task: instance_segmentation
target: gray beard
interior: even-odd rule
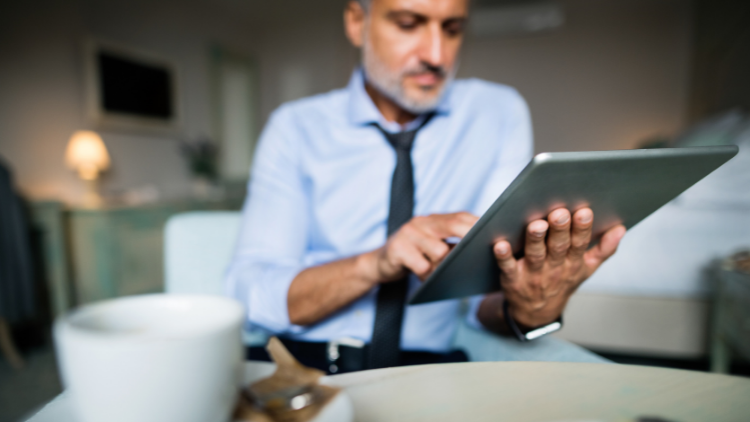
[[[369,41],[365,41],[362,50],[362,57],[365,74],[367,80],[373,87],[400,107],[408,112],[416,115],[435,110],[440,102],[447,86],[453,81],[456,71],[457,66],[450,70],[444,82],[435,96],[427,99],[422,99],[410,98],[406,93],[402,84],[403,75],[411,71],[404,71],[399,74],[393,74],[383,63],[373,50],[370,45]]]

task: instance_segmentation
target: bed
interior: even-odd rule
[[[565,328],[559,333],[560,337],[593,349],[609,352],[671,357],[698,357],[707,354],[707,340],[716,262],[742,249],[750,249],[750,120],[736,110],[701,124],[676,141],[675,146],[715,145],[732,143],[740,146],[740,152],[732,160],[630,230],[622,241],[617,253],[594,274],[571,300],[565,314]]]

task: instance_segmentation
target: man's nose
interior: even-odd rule
[[[423,39],[420,54],[420,59],[430,65],[438,67],[444,65],[443,60],[444,60],[443,49],[443,33],[441,25],[429,25],[427,31],[425,31],[425,38]]]

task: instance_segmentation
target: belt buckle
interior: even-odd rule
[[[332,340],[327,343],[326,351],[327,359],[329,363],[329,372],[333,374],[338,372],[338,367],[336,363],[340,357],[339,346],[345,346],[355,348],[363,348],[365,345],[365,341],[349,337],[343,337],[338,339]]]

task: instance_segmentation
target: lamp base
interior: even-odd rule
[[[85,192],[82,205],[87,208],[98,208],[102,207],[103,203],[103,199],[99,193],[98,179],[91,179],[89,180],[84,180],[86,187],[86,192]]]

